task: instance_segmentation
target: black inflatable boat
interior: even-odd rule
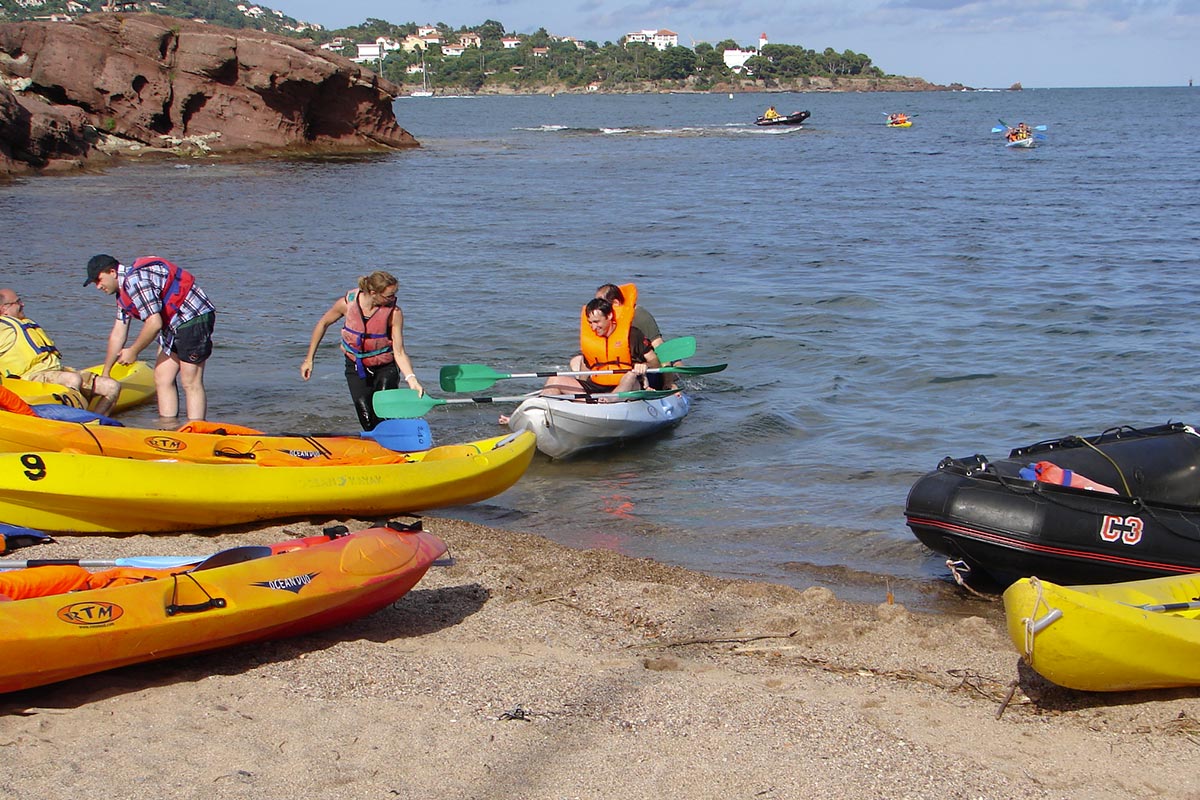
[[[1014,449],[1006,459],[992,461],[981,455],[961,459],[947,458],[912,486],[905,510],[908,526],[927,547],[948,557],[946,562],[958,579],[1003,587],[1021,577],[1034,575],[1059,584],[1105,583],[1200,571],[1200,435],[1191,426],[1174,423],[1143,429],[1119,427],[1088,438],[1073,436]]]
[[[783,125],[799,125],[810,117],[810,112],[806,110],[787,115],[772,118],[760,117],[756,119],[755,124],[760,126]]]

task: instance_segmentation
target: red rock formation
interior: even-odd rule
[[[365,152],[417,146],[417,141],[396,122],[391,101],[400,88],[346,59],[305,42],[253,30],[234,30],[153,14],[93,14],[72,23],[29,22],[0,25],[0,173],[79,165],[113,153],[192,150],[226,154],[268,151],[323,152]]]

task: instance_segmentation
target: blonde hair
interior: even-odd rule
[[[380,270],[359,278],[358,285],[360,291],[381,293],[387,288],[393,286],[398,286],[398,280],[391,274],[385,271]]]

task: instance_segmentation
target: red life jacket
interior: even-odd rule
[[[369,318],[364,318],[361,307],[358,302],[359,290],[353,290],[346,295],[347,308],[342,334],[342,348],[347,358],[355,362],[359,378],[366,378],[366,368],[392,363],[394,359],[391,336],[391,325],[396,306],[377,306]],[[386,307],[387,313],[381,313]]]
[[[154,256],[138,258],[126,273],[127,279],[131,272],[153,264],[161,264],[167,268],[168,276],[160,295],[163,307],[162,313],[165,322],[169,322],[176,315],[195,282],[194,276],[170,262]],[[126,292],[123,281],[118,284],[118,305],[126,314],[140,320],[142,318],[130,295]]]

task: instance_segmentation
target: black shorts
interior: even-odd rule
[[[606,385],[598,384],[584,377],[577,378],[586,393],[592,394],[604,394],[613,392],[617,386],[613,385]]]
[[[177,329],[169,352],[177,355],[180,360],[195,364],[203,363],[211,354],[213,348],[212,339],[212,334],[215,327],[215,312],[209,312],[186,322]]]

